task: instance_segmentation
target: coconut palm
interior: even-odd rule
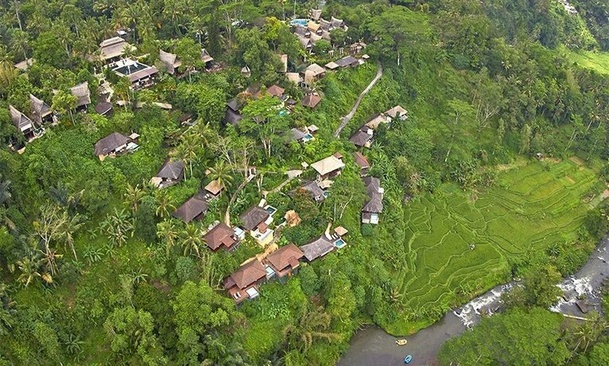
[[[134,227],[133,221],[132,219],[125,210],[119,210],[115,208],[114,213],[107,215],[105,220],[101,222],[99,228],[101,232],[107,235],[113,245],[119,246],[119,247],[126,243],[129,236],[132,236]]]
[[[220,160],[216,162],[215,166],[209,169],[210,173],[209,174],[210,179],[217,181],[220,186],[227,188],[231,186],[234,178],[231,174],[231,167],[226,164],[224,160]]]
[[[328,332],[330,326],[331,316],[323,310],[323,306],[313,310],[304,308],[296,324],[290,324],[284,328],[283,333],[284,337],[291,349],[298,348],[305,353],[312,344],[314,339],[325,339],[329,341],[340,339],[341,335],[336,333]]]
[[[159,218],[164,219],[169,216],[171,212],[173,212],[176,208],[171,201],[172,201],[171,197],[166,190],[157,190],[154,195],[156,200],[157,207],[156,210],[156,214]]]
[[[141,189],[139,185],[133,186],[131,184],[127,184],[127,187],[123,197],[125,206],[130,209],[133,214],[138,210],[139,205],[146,194],[146,192]]]
[[[187,163],[189,167],[189,171],[191,176],[193,175],[192,163],[198,158],[197,152],[199,149],[200,143],[199,138],[196,134],[192,133],[187,133],[182,136],[181,141],[175,152],[176,156]]]
[[[608,327],[607,322],[597,313],[592,313],[591,317],[585,322],[577,326],[575,330],[570,335],[573,351],[574,352],[585,354],[591,345],[593,345],[599,341]]]
[[[68,218],[64,225],[63,239],[65,243],[71,250],[73,254],[75,259],[78,260],[74,245],[74,235],[84,224],[84,219],[80,214],[76,214],[73,216]]]
[[[173,220],[167,220],[157,224],[157,236],[165,245],[166,253],[168,257],[175,246],[177,242],[180,237],[180,233]]]
[[[41,262],[40,258],[36,255],[31,255],[33,256],[26,257],[16,262],[18,268],[21,272],[16,281],[23,283],[22,284],[26,287],[36,278],[42,276],[39,270],[41,266]]]
[[[186,257],[194,252],[199,258],[200,254],[200,248],[203,244],[202,239],[202,234],[200,230],[196,225],[192,224],[187,224],[183,231],[180,234],[181,243],[183,247],[183,252]]]
[[[44,251],[41,251],[42,256],[41,263],[47,271],[43,271],[41,276],[43,280],[49,284],[53,282],[52,276],[55,276],[58,272],[57,259],[58,259],[64,256],[58,253],[56,249],[52,248],[48,248]]]

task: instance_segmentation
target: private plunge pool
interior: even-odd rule
[[[294,20],[290,21],[290,25],[294,26],[295,25],[299,25],[305,27],[308,25],[308,20],[306,19],[292,19]]]
[[[347,243],[341,238],[335,241],[334,242],[334,246],[339,249],[347,245]]]

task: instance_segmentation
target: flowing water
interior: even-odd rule
[[[459,308],[446,314],[441,321],[412,335],[405,337],[393,337],[374,325],[356,333],[351,341],[350,348],[337,365],[342,366],[375,366],[404,365],[403,358],[410,353],[413,357],[412,365],[436,365],[438,352],[444,342],[453,336],[458,335],[477,324],[481,318],[481,314],[493,314],[498,308],[502,294],[517,285],[516,281],[496,287]],[[549,310],[573,316],[585,316],[576,304],[578,300],[585,299],[584,303],[587,309],[600,311],[600,289],[603,283],[609,276],[609,239],[605,238],[577,273],[565,279],[557,286],[563,290],[564,296]],[[404,346],[399,346],[394,342],[398,339],[405,339],[409,342]]]

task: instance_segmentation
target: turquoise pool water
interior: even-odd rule
[[[339,249],[347,245],[345,241],[342,238],[337,240],[334,243],[335,247]]]
[[[294,20],[290,21],[290,25],[294,25],[307,26],[308,22],[308,20],[306,19],[292,19]]]

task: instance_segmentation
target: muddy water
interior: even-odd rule
[[[498,306],[500,296],[514,286],[513,282],[495,288],[481,296],[474,299],[460,308],[446,314],[442,320],[427,328],[407,337],[392,337],[376,326],[372,326],[360,331],[352,338],[349,350],[337,364],[337,366],[379,366],[404,365],[403,358],[410,353],[413,357],[412,365],[436,365],[438,352],[444,342],[454,336],[462,333],[469,327],[475,326],[480,320],[480,311],[491,312]],[[575,275],[569,277],[558,285],[564,292],[564,297],[554,306],[550,310],[576,316],[584,316],[574,302],[578,299],[584,298],[589,309],[600,310],[599,290],[604,280],[609,277],[609,239],[605,238],[600,243],[588,260]],[[395,340],[406,338],[409,342],[404,346],[395,345]]]

